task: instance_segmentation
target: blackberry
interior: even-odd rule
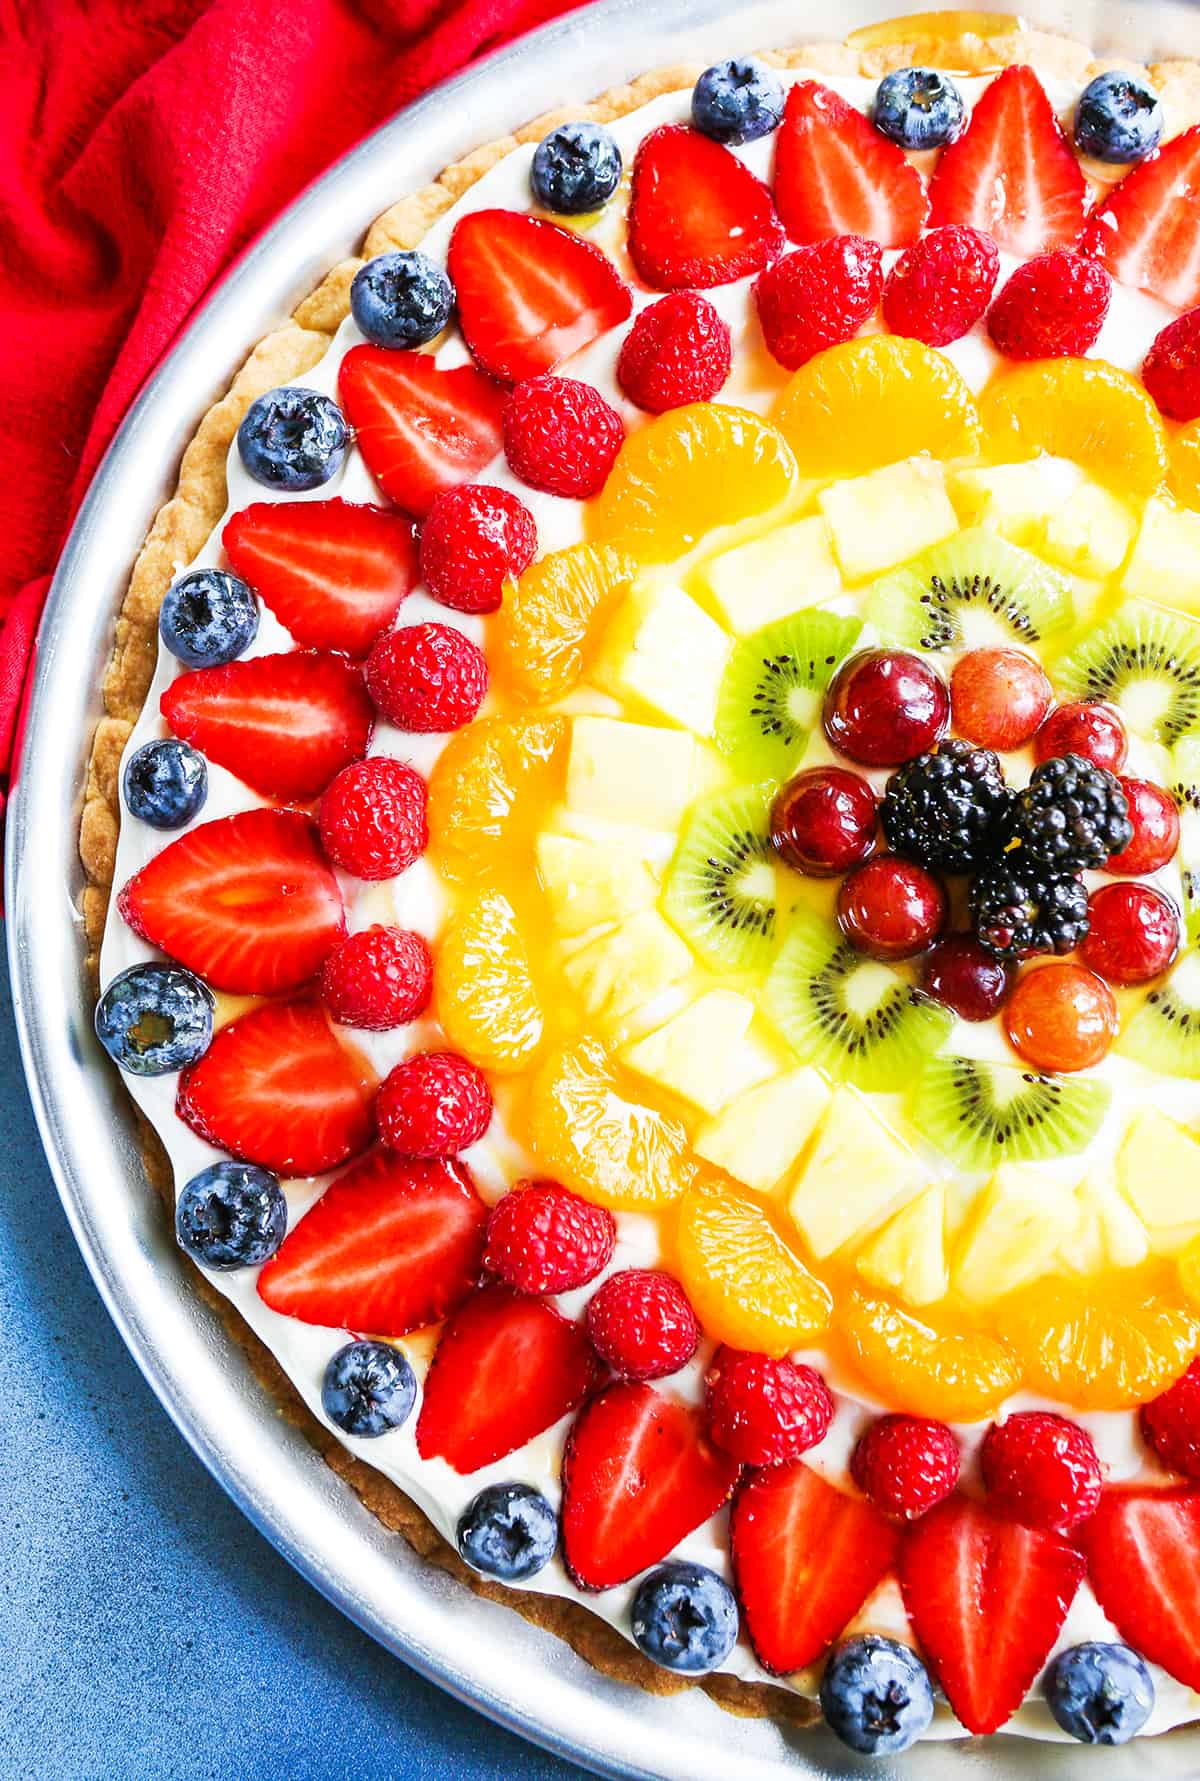
[[[1005,844],[1062,873],[1102,867],[1111,854],[1121,853],[1133,838],[1127,797],[1115,775],[1074,753],[1053,758],[1036,767],[1025,790],[1014,796],[1005,827]]]
[[[1013,853],[1001,857],[976,874],[970,889],[971,919],[981,946],[998,958],[1021,959],[1036,953],[1068,953],[1085,938],[1089,927],[1087,890],[1079,876],[1063,873],[1036,860]]]
[[[903,765],[889,779],[880,812],[883,829],[890,847],[897,853],[952,873],[968,873],[978,868],[990,854],[996,833],[1006,817],[1011,798],[996,754],[953,738]]]

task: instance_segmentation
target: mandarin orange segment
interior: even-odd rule
[[[1189,1242],[1177,1258],[1177,1264],[1179,1283],[1188,1302],[1195,1307],[1200,1307],[1200,1236]]]
[[[861,53],[896,48],[906,50],[905,62],[954,70],[974,70],[1003,65],[1006,57],[998,52],[990,58],[986,52],[986,40],[1009,37],[1022,29],[1020,17],[1006,13],[963,10],[924,11],[881,21],[853,31],[846,39],[847,45]]]
[[[532,1146],[547,1172],[591,1201],[612,1208],[647,1212],[679,1198],[696,1174],[683,1126],[674,1118],[622,1095],[609,1055],[597,1041],[587,1037],[574,1045],[549,1055],[532,1081],[529,1109],[529,1129]]]
[[[711,531],[766,513],[786,501],[796,486],[796,467],[792,452],[778,431],[755,414],[734,406],[698,403],[667,411],[627,438],[601,493],[593,503],[588,523],[592,534],[636,555],[643,562],[666,562],[684,555]]]
[[[1156,408],[1139,383],[1129,374],[1103,361],[1065,358],[1038,361],[997,372],[980,396],[980,411],[987,437],[984,451],[1002,461],[1027,459],[1042,452],[1078,463],[1099,481],[1131,496],[1150,495],[1163,482],[1168,469],[1166,431]]]
[[[926,453],[945,461],[975,456],[980,440],[979,414],[969,387],[948,358],[916,341],[898,336],[873,336],[846,342],[816,355],[791,376],[770,416],[792,448],[800,475],[825,480],[856,476],[901,458]]]
[[[877,1296],[852,1289],[838,1306],[838,1325],[863,1376],[890,1409],[951,1421],[971,1422],[989,1417],[1021,1384],[1020,1362],[1005,1343],[990,1335],[968,1331],[948,1332],[936,1329]]]
[[[1194,509],[1200,508],[1200,419],[1169,429],[1169,463],[1168,480],[1171,491],[1182,505]]]
[[[439,757],[429,778],[428,816],[431,845],[440,867],[453,879],[475,880],[480,873],[518,857],[518,870],[531,868],[533,838],[547,804],[558,797],[565,759],[566,719],[513,719],[493,717],[478,721],[453,734]],[[530,853],[523,869],[519,860],[522,849]]]
[[[571,689],[583,673],[589,633],[636,569],[632,557],[608,546],[583,544],[548,554],[531,565],[516,584],[510,585],[496,618],[490,660],[499,681],[521,699],[543,704],[560,697]]]
[[[450,919],[438,948],[435,967],[436,1012],[449,1041],[482,1068],[503,1072],[519,1071],[529,1062],[541,1043],[545,1025],[527,953],[512,903],[498,890],[486,890]]]
[[[1127,1282],[1121,1299],[1098,1295],[1095,1281],[1065,1284],[1048,1291],[1044,1284],[1010,1302],[1005,1309],[1005,1335],[1022,1362],[1026,1387],[1078,1408],[1110,1412],[1132,1408],[1158,1395],[1186,1369],[1200,1345],[1200,1312],[1178,1293],[1173,1303],[1153,1287]]]
[[[688,1191],[681,1208],[677,1237],[677,1254],[682,1281],[708,1335],[737,1348],[779,1356],[808,1342],[828,1325],[832,1310],[832,1296],[785,1245],[762,1208],[750,1200],[707,1183]]]

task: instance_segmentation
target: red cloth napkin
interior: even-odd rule
[[[186,0],[0,0],[0,626],[0,776],[9,771],[26,675],[50,573],[90,478],[124,412],[196,304],[236,253],[306,184],[376,125],[481,52],[547,19],[575,0]]]

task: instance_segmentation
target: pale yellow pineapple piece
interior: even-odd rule
[[[618,1054],[626,1066],[710,1114],[716,1114],[743,1084],[737,1080],[736,1067],[756,1008],[749,999],[733,991],[712,988],[650,1034],[622,1048]]]
[[[866,1097],[845,1084],[836,1089],[809,1156],[796,1174],[787,1201],[789,1213],[818,1260],[831,1254],[853,1238],[864,1239],[925,1184],[920,1161],[883,1120]]]
[[[731,647],[729,635],[680,588],[648,579],[635,581],[610,622],[590,675],[595,684],[619,698],[632,700],[702,737],[712,734],[720,686]]]
[[[1200,615],[1200,513],[1180,508],[1156,496],[1145,503],[1142,524],[1121,584],[1124,595],[1142,597],[1193,615]]]
[[[648,909],[634,916],[610,932],[586,943],[563,961],[562,972],[590,1018],[613,1021],[671,987],[690,972],[694,963],[689,949],[656,910]]]
[[[1118,1186],[1148,1230],[1151,1250],[1158,1255],[1177,1254],[1200,1230],[1200,1144],[1184,1128],[1154,1109],[1146,1108],[1134,1115],[1115,1161]]]
[[[980,1197],[976,1211],[962,1239],[952,1267],[953,1285],[963,1297],[975,1303],[987,1304],[1049,1271],[1062,1241],[1074,1230],[1078,1213],[1073,1188],[1060,1186],[1034,1165],[1017,1163],[1001,1165]]]
[[[579,814],[655,829],[675,830],[686,807],[697,796],[700,765],[696,741],[687,733],[602,717],[580,716],[573,718],[566,788],[566,806]]]
[[[864,476],[832,484],[820,494],[817,501],[830,527],[834,551],[846,581],[862,581],[944,540],[959,529],[958,517],[947,494],[943,466],[928,458],[915,458],[876,469]]]
[[[559,933],[573,937],[603,925],[610,927],[655,904],[658,883],[644,861],[635,854],[621,852],[569,836],[545,832],[536,837],[535,850],[537,866]]]
[[[1076,1226],[1060,1247],[1057,1265],[1064,1271],[1087,1276],[1112,1268],[1134,1267],[1145,1261],[1149,1253],[1149,1241],[1146,1227],[1112,1179],[1105,1174],[1097,1174],[1084,1180],[1076,1191]]]
[[[794,522],[708,560],[698,574],[719,614],[737,635],[747,635],[802,608],[834,597],[841,589],[841,577],[832,551],[828,521],[818,514]]]
[[[964,526],[979,525],[1002,535],[1009,542],[1027,548],[1035,548],[1042,539],[1047,522],[1058,512],[1083,479],[1079,467],[1065,460],[1043,457],[1031,462],[961,470],[950,474],[947,487]]]
[[[856,1271],[871,1284],[894,1293],[909,1305],[920,1307],[942,1299],[949,1289],[949,1275],[946,1252],[946,1189],[940,1182],[927,1188],[885,1224],[856,1258]]]
[[[1136,529],[1134,517],[1126,504],[1097,483],[1085,480],[1069,498],[1047,520],[1039,550],[1047,559],[1071,573],[1088,578],[1104,578],[1116,572],[1127,557]]]
[[[774,1189],[799,1158],[830,1101],[832,1091],[822,1074],[812,1067],[802,1066],[763,1082],[731,1098],[718,1116],[701,1127],[692,1145],[699,1155],[750,1187],[765,1194]]]

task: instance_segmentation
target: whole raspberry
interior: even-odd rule
[[[714,1444],[748,1465],[768,1465],[794,1459],[821,1441],[827,1433],[834,1411],[833,1399],[821,1375],[806,1365],[722,1346],[716,1351],[705,1378],[705,1399],[709,1434]]]
[[[1177,421],[1186,422],[1200,416],[1200,308],[1195,308],[1170,321],[1157,335],[1143,363],[1142,378],[1148,392],[1162,413]]]
[[[420,733],[447,732],[464,727],[476,714],[488,688],[488,671],[484,654],[468,637],[450,625],[431,622],[400,627],[377,641],[365,665],[366,687],[384,717],[403,731]]]
[[[908,248],[895,263],[884,286],[882,305],[884,320],[892,333],[913,338],[931,347],[940,347],[965,336],[987,311],[999,273],[999,253],[990,235],[967,225],[951,224],[931,231]]]
[[[465,613],[489,613],[500,607],[505,579],[519,577],[532,561],[538,548],[535,520],[523,502],[512,492],[483,484],[466,483],[445,490],[434,499],[422,528],[420,542],[420,573],[432,597],[446,607]]]
[[[383,1031],[408,1023],[424,1010],[430,999],[432,983],[432,958],[428,945],[419,934],[393,926],[376,925],[349,936],[327,959],[321,973],[321,994],[335,1022],[366,1030]]]
[[[850,1464],[851,1476],[859,1488],[881,1511],[908,1520],[916,1520],[953,1492],[959,1479],[960,1451],[952,1431],[940,1421],[902,1414],[888,1414],[871,1424],[854,1447]]]
[[[628,1269],[609,1276],[588,1303],[586,1318],[588,1332],[594,1347],[616,1374],[625,1379],[643,1381],[675,1373],[691,1359],[699,1343],[699,1324],[682,1288],[669,1274],[656,1270]]]
[[[660,413],[683,404],[714,399],[728,377],[732,360],[730,329],[709,300],[692,292],[675,292],[650,305],[637,316],[622,347],[617,364],[617,380],[626,397],[646,411]]]
[[[988,329],[995,347],[1007,357],[1022,360],[1062,356],[1082,356],[1096,343],[1109,309],[1112,290],[1111,276],[1096,260],[1069,250],[1058,250],[1031,259],[1017,268],[998,295],[988,315]]]
[[[1165,1466],[1191,1479],[1200,1479],[1200,1358],[1193,1361],[1183,1375],[1156,1399],[1142,1407],[1140,1419],[1143,1436]]]
[[[1013,1414],[1004,1422],[991,1425],[981,1448],[982,1473],[992,1507],[1015,1520],[1045,1531],[1066,1534],[1093,1515],[1101,1495],[1100,1463],[1090,1436],[1078,1425],[1053,1412],[1032,1411]]]
[[[424,851],[428,841],[426,784],[413,767],[389,757],[377,756],[349,765],[336,775],[323,795],[318,811],[321,843],[331,863],[363,879],[375,881],[399,875]]]
[[[882,254],[878,244],[864,237],[844,234],[802,247],[783,256],[758,277],[753,292],[765,341],[773,357],[788,369],[796,369],[817,353],[854,336],[878,305],[882,288]]]
[[[417,1158],[437,1158],[455,1155],[481,1139],[492,1118],[493,1103],[489,1086],[481,1071],[463,1056],[446,1051],[414,1054],[393,1069],[380,1086],[375,1106],[379,1138],[389,1148]]]
[[[505,455],[514,473],[530,487],[569,498],[583,499],[597,493],[605,482],[624,439],[624,427],[619,415],[591,385],[571,379],[545,375],[517,384],[507,402],[502,419]]]
[[[555,1294],[574,1290],[592,1281],[610,1261],[616,1237],[616,1223],[610,1212],[587,1201],[552,1180],[518,1182],[497,1204],[488,1218],[485,1257],[486,1266],[512,1288],[530,1294]]]

